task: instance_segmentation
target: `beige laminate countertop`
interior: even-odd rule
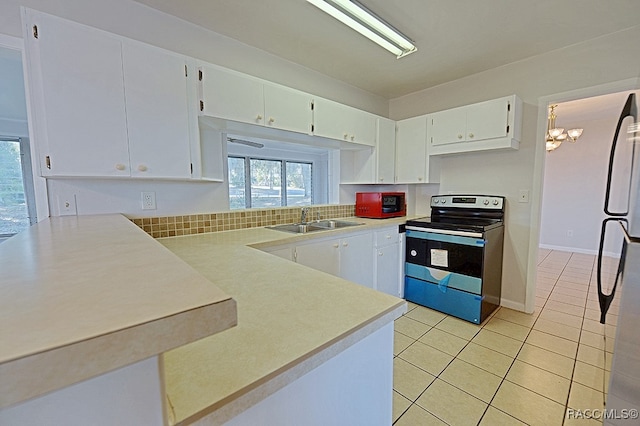
[[[237,320],[236,301],[121,215],[101,215],[97,216],[70,216],[47,219],[0,244],[0,409],[141,360],[234,326]]]
[[[238,301],[238,326],[226,331],[170,351],[163,355],[165,385],[171,423],[188,424],[206,418],[203,424],[220,424],[243,411],[396,318],[406,310],[405,301],[303,266],[256,249],[321,238],[338,238],[342,235],[404,223],[407,218],[376,220],[350,218],[367,225],[299,235],[263,228],[259,228],[159,239],[162,244]]]

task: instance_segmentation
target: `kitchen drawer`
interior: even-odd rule
[[[439,289],[438,285],[415,279],[410,277],[405,277],[405,299],[407,300],[474,323],[478,324],[482,321],[481,317],[483,297],[479,295],[469,293],[450,288],[443,292]]]
[[[376,247],[380,247],[391,244],[397,243],[399,240],[399,233],[397,227],[388,228],[374,232],[374,242]]]

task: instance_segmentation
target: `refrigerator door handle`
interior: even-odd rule
[[[627,219],[612,218],[608,218],[603,220],[602,224],[599,248],[597,262],[597,281],[598,297],[601,314],[600,321],[601,324],[605,324],[606,314],[614,298],[617,287],[622,278],[626,256],[626,251],[628,238],[625,230],[625,226],[627,223]],[[624,235],[620,257],[613,286],[611,290],[610,294],[604,294],[602,282],[602,263],[606,230],[607,224],[611,221],[615,221],[619,223]]]

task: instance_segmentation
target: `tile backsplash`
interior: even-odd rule
[[[137,218],[129,219],[154,238],[169,237],[232,230],[299,222],[301,217],[301,207],[283,207],[285,208],[253,209],[218,213],[172,216]],[[355,216],[355,205],[336,205],[310,206],[307,220],[351,217]]]

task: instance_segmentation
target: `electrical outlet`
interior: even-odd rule
[[[524,189],[520,189],[522,190],[519,190],[519,197],[518,201],[521,203],[528,203],[529,201],[529,190]]]
[[[142,209],[145,210],[155,210],[156,208],[156,199],[155,192],[143,192],[141,193],[142,203]]]
[[[77,211],[76,196],[75,194],[67,194],[63,195],[58,195],[57,198],[58,211],[58,215],[61,216],[77,215]]]

